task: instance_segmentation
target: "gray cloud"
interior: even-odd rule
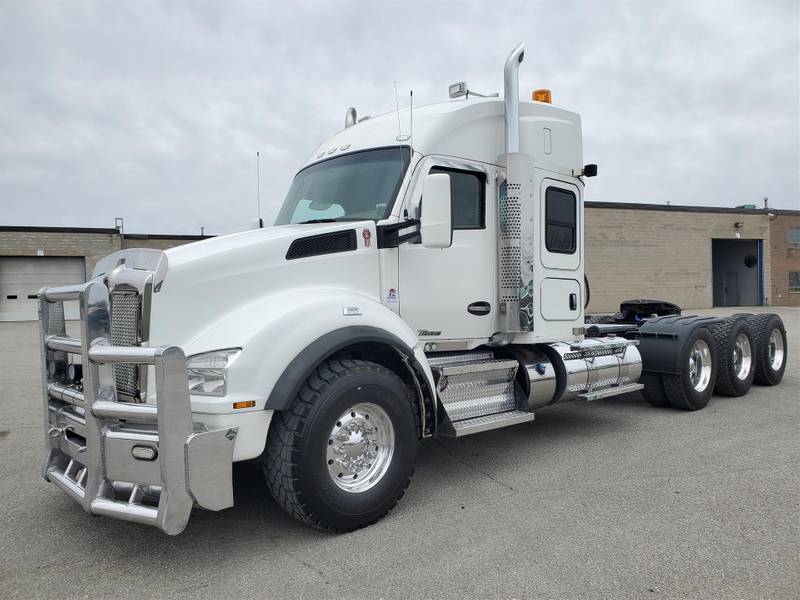
[[[144,232],[224,232],[243,227],[256,211],[255,151],[260,151],[263,216],[272,219],[297,167],[324,138],[341,128],[346,106],[357,105],[361,114],[377,114],[394,108],[393,80],[397,80],[403,96],[413,87],[416,104],[444,100],[448,83],[466,78],[475,89],[500,90],[504,56],[518,40],[529,45],[522,73],[523,88],[551,87],[557,104],[583,114],[586,161],[600,164],[600,176],[588,183],[587,200],[722,205],[757,203],[766,195],[775,207],[800,209],[800,13],[796,0],[765,2],[572,2],[302,3],[91,3],[3,2],[0,6],[0,224],[110,226],[117,215],[125,218],[127,231]]]

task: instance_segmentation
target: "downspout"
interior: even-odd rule
[[[524,57],[524,44],[520,43],[509,55],[505,63],[504,72],[504,93],[505,115],[505,149],[507,154],[519,153],[519,67]]]

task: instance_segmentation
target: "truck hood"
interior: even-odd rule
[[[192,342],[218,321],[235,311],[268,295],[281,294],[289,298],[324,293],[326,288],[353,291],[378,299],[380,295],[380,278],[377,245],[365,241],[375,239],[375,225],[371,220],[357,223],[351,222],[277,226],[216,237],[166,250],[167,266],[163,281],[152,296],[150,345],[179,345],[191,351]],[[324,242],[326,234],[353,231],[355,250],[327,247]],[[304,240],[304,247],[313,249],[313,255],[294,258],[286,255],[295,240]]]

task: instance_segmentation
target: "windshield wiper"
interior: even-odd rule
[[[346,217],[342,217],[338,218],[327,218],[313,219],[300,222],[293,224],[311,224],[322,223],[345,222],[349,222],[371,220],[368,218]]]
[[[294,224],[309,224],[324,223],[328,223],[337,222],[337,219],[333,218],[323,218],[319,219],[313,219],[300,222]]]

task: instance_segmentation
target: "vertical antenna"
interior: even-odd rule
[[[398,90],[397,81],[394,81],[394,88],[396,104],[397,113],[398,127],[398,139],[402,138],[402,131],[399,111],[399,107]]]
[[[409,140],[411,145],[413,145],[413,88],[410,92],[410,127]]]
[[[259,227],[263,226],[262,225],[261,218],[260,193],[260,153],[261,152],[257,151],[257,214],[259,222]]]

